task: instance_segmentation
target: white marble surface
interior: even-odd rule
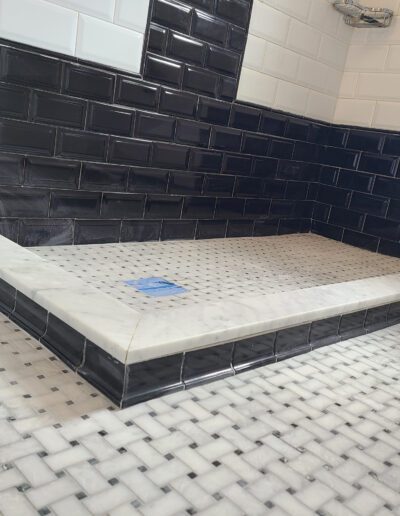
[[[400,260],[386,257],[357,249],[313,235],[292,235],[254,239],[229,239],[217,242],[219,246],[225,246],[225,256],[228,263],[234,241],[240,240],[241,251],[239,261],[243,259],[243,246],[248,242],[248,259],[251,264],[254,257],[250,251],[260,245],[265,250],[269,245],[281,247],[280,255],[268,265],[268,277],[273,277],[275,267],[279,268],[279,278],[271,286],[273,294],[268,288],[260,288],[258,292],[253,288],[246,295],[246,281],[252,283],[252,278],[246,277],[246,266],[234,270],[243,291],[237,292],[237,286],[230,283],[207,301],[197,297],[192,286],[192,296],[176,303],[166,300],[168,307],[149,304],[145,310],[136,310],[137,302],[129,305],[119,299],[85,282],[83,273],[79,279],[70,272],[1,237],[0,242],[0,277],[53,313],[122,362],[132,363],[245,338],[343,313],[348,313],[400,300]],[[285,246],[289,249],[304,249],[303,257],[299,254],[282,263]],[[159,242],[150,245],[164,249],[181,245],[187,249],[187,242]],[[204,242],[189,242],[192,247],[197,245],[200,249]],[[131,275],[135,273],[135,263],[129,263]],[[335,273],[329,274],[329,258]],[[114,245],[115,253],[120,251],[119,245]],[[141,275],[138,261],[137,279]],[[310,247],[314,259],[310,263]],[[207,257],[212,261],[208,246]],[[158,268],[153,275],[160,275]],[[110,267],[114,263],[110,256]],[[296,258],[296,268],[292,263]]]

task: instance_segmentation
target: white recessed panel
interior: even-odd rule
[[[114,22],[115,23],[134,30],[144,33],[146,28],[149,8],[149,0],[116,0],[116,4]]]
[[[80,15],[79,21],[76,52],[76,56],[80,58],[109,65],[135,73],[139,72],[141,59],[143,40],[143,35],[134,31],[88,16]]]
[[[76,12],[42,0],[0,0],[0,36],[8,39],[70,55],[74,55],[77,29],[78,15]]]

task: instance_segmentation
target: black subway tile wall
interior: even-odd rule
[[[121,73],[117,70],[1,40],[0,49],[0,233],[24,245],[90,243],[182,238],[219,238],[229,236],[262,236],[310,231],[373,251],[400,256],[400,135],[393,132],[337,126],[241,103],[235,100],[252,4],[251,0],[152,0],[147,42],[143,62],[143,77]]]

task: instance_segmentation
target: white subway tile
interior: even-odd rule
[[[149,8],[149,0],[116,0],[115,14],[114,21],[115,23],[142,33],[144,33],[146,28]]]
[[[336,102],[336,97],[328,95],[314,91],[309,92],[307,107],[305,115],[315,119],[330,122],[332,121],[335,112]]]
[[[322,35],[322,39],[319,54],[319,58],[326,63],[343,71],[345,65],[348,47],[347,45],[327,35]]]
[[[307,88],[285,81],[279,81],[276,94],[274,106],[275,107],[291,113],[303,115],[306,111],[309,91]]]
[[[243,66],[254,69],[259,70],[261,69],[263,62],[265,51],[267,44],[265,40],[256,36],[249,34],[246,45],[243,62]]]
[[[277,79],[262,73],[249,69],[243,67],[241,73],[237,97],[240,100],[250,102],[264,106],[272,106],[273,104],[278,81]]]
[[[386,70],[391,71],[399,71],[400,73],[400,45],[394,45],[389,48],[389,50],[385,67]]]
[[[288,16],[275,9],[268,6],[260,2],[260,0],[256,0],[253,5],[249,31],[252,34],[273,42],[280,44],[284,44],[286,40],[287,34],[289,29],[290,19]]]
[[[106,20],[112,21],[114,14],[115,4],[115,0],[47,0],[47,1],[69,8],[84,14],[88,14],[94,16],[99,17]],[[135,4],[138,0],[134,0]]]
[[[336,35],[338,28],[339,21],[342,21],[342,17],[334,10],[333,6],[327,2],[318,0],[312,2],[310,13],[308,19],[308,23],[316,28],[322,32],[334,36]]]
[[[339,99],[337,102],[335,112],[334,122],[339,123],[370,127],[371,125],[376,103],[375,101],[370,101],[354,99]]]
[[[333,95],[337,97],[339,93],[343,74],[343,72],[327,66],[325,71],[326,79],[325,89],[325,93],[329,95]]]
[[[398,102],[384,102],[378,101],[376,107],[372,124],[373,127],[386,129],[390,129],[400,131],[400,97]]]
[[[77,40],[76,55],[81,58],[96,62],[100,62],[114,67],[137,73],[140,69],[143,41],[143,35],[134,31],[91,17],[84,15],[79,15],[78,33]]]
[[[298,83],[321,92],[325,90],[327,66],[318,62],[319,61],[306,57],[301,57],[300,60],[297,77]]]
[[[76,12],[42,0],[0,0],[0,36],[5,38],[67,54],[73,55],[75,50],[78,16]]]
[[[289,30],[287,42],[287,46],[293,50],[313,57],[317,56],[318,54],[321,38],[321,33],[308,25],[293,19],[292,18]]]
[[[264,73],[271,74],[277,77],[294,81],[297,75],[298,65],[300,60],[300,56],[294,52],[272,43],[267,43],[263,61],[262,70]]]
[[[297,18],[304,21],[307,19],[310,10],[311,4],[313,0],[262,0],[260,1],[271,6],[289,15]]]
[[[341,84],[339,92],[339,97],[354,97],[356,93],[357,82],[359,74],[352,72],[344,72],[342,77]]]
[[[346,70],[351,71],[368,71],[383,70],[389,49],[389,47],[385,45],[351,45],[348,51],[346,63]]]
[[[366,73],[360,73],[357,86],[357,96],[360,98],[365,98],[379,100],[379,99],[386,100],[399,100],[400,84],[400,74]]]

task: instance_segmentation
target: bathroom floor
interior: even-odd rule
[[[162,516],[201,514],[214,515],[358,515],[363,516],[400,514],[400,326],[396,326],[201,387],[171,395],[120,411],[5,317],[0,315],[0,513],[6,516],[38,514],[75,515],[96,514]]]
[[[400,272],[400,260],[366,251],[312,234],[294,234],[274,237],[217,239],[210,240],[107,244],[102,245],[60,246],[29,248],[33,252],[78,277],[86,283],[119,300],[137,311],[164,310],[201,303],[218,302],[225,299],[278,293],[396,273]],[[187,290],[177,295],[164,297],[148,297],[125,282],[150,277],[161,277]]]

